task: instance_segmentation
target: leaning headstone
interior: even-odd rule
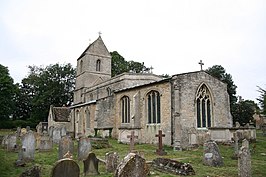
[[[83,161],[84,167],[84,174],[87,175],[98,175],[99,173],[98,169],[98,165],[99,161],[94,153],[90,152],[92,153],[89,153],[88,157]]]
[[[115,171],[119,163],[119,157],[118,153],[114,152],[108,152],[110,153],[106,153],[105,157],[106,165],[106,171],[110,173],[116,172]]]
[[[79,177],[80,173],[80,169],[77,163],[71,159],[67,159],[69,158],[65,159],[62,159],[56,162],[55,166],[53,168],[51,173],[51,177]]]
[[[92,147],[91,144],[90,139],[87,137],[83,137],[79,139],[78,144],[78,160],[83,160],[87,158],[89,153],[90,152]]]
[[[247,141],[243,143],[242,146],[239,151],[238,158],[238,176],[241,177],[251,177],[251,159],[250,152],[248,147],[249,145],[248,146],[248,141]],[[244,139],[243,141],[245,141]]]
[[[22,154],[23,158],[25,161],[29,161],[34,160],[34,156],[36,143],[36,140],[34,135],[33,132],[30,131],[22,137]]]
[[[157,158],[153,160],[152,166],[153,168],[163,172],[170,173],[176,175],[182,175],[186,176],[191,175],[195,175],[195,172],[192,166],[188,163],[184,163],[177,161],[165,158]]]
[[[74,143],[70,137],[69,136],[66,136],[62,137],[62,138],[59,143],[59,159],[62,159],[66,153],[70,152],[72,155],[74,151]]]
[[[53,146],[53,144],[51,138],[48,136],[44,135],[40,137],[40,140],[39,151],[51,151]]]
[[[7,148],[7,151],[14,151],[16,149],[17,145],[17,138],[16,134],[11,134],[7,136],[6,143],[7,147],[6,145]]]
[[[19,176],[20,177],[41,177],[41,168],[38,166],[33,166],[32,168],[28,169]]]
[[[145,159],[134,153],[129,153],[118,166],[115,172],[115,177],[127,177],[131,176],[138,177],[145,177],[149,175],[149,169],[146,163]]]
[[[204,144],[204,149],[203,160],[203,164],[209,166],[222,166],[223,164],[223,160],[220,154],[218,145],[213,141],[209,141],[205,143]]]
[[[58,144],[61,138],[62,138],[61,133],[61,128],[60,127],[56,127],[54,128],[53,129],[52,133],[53,143],[54,143]]]

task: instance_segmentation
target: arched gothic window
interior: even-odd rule
[[[121,99],[121,113],[122,123],[130,123],[130,100],[128,96],[123,96]]]
[[[86,119],[86,128],[89,129],[90,127],[90,113],[88,109],[88,107],[85,111]]]
[[[157,124],[161,123],[161,119],[160,104],[160,95],[158,91],[150,91],[147,95],[147,112],[148,120],[148,124]]]
[[[196,98],[197,117],[197,127],[200,128],[211,127],[212,120],[212,102],[210,92],[205,84],[203,84],[198,91]]]
[[[101,69],[101,60],[99,58],[96,63],[96,71],[100,71]]]

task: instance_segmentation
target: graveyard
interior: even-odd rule
[[[200,146],[192,148],[188,150],[178,151],[174,151],[172,147],[153,144],[137,144],[133,142],[130,144],[124,144],[120,143],[115,139],[108,138],[105,142],[109,142],[109,146],[104,146],[97,144],[91,143],[93,139],[97,140],[97,138],[88,138],[80,139],[79,142],[75,139],[69,139],[64,137],[64,143],[62,144],[53,143],[52,149],[47,150],[35,149],[33,156],[27,156],[31,159],[22,165],[15,165],[17,164],[20,151],[10,151],[2,146],[0,149],[0,177],[15,177],[19,176],[24,172],[35,167],[40,170],[40,176],[45,177],[50,177],[54,168],[60,168],[55,166],[59,164],[58,160],[67,158],[69,160],[65,163],[72,163],[75,165],[71,168],[76,168],[79,172],[80,176],[84,176],[84,165],[82,159],[82,157],[89,153],[90,158],[95,160],[86,162],[88,164],[93,163],[97,169],[93,170],[94,175],[86,175],[89,176],[110,177],[115,175],[113,170],[107,170],[106,165],[107,161],[106,156],[107,153],[112,154],[107,158],[110,158],[112,163],[111,166],[115,164],[116,166],[128,155],[130,151],[139,154],[138,158],[139,158],[143,161],[139,161],[141,166],[147,166],[150,176],[163,177],[180,176],[170,172],[166,167],[169,167],[180,164],[192,169],[193,173],[187,174],[189,175],[203,177],[203,176],[218,177],[233,177],[238,176],[239,170],[237,158],[234,158],[236,145],[234,143],[230,144],[218,144],[219,153],[221,158],[221,163],[211,166],[207,164],[211,161],[205,162],[203,157],[207,157],[211,154],[206,147]],[[248,152],[251,158],[251,170],[245,172],[257,177],[262,177],[266,176],[266,136],[263,136],[262,131],[258,130],[256,141],[249,144]],[[17,130],[1,130],[0,133],[2,140],[5,135],[14,133]],[[83,150],[79,148],[81,142],[88,145]],[[61,151],[62,147],[59,146],[67,146],[70,151]],[[165,164],[165,167],[160,169],[161,164]],[[86,168],[92,168],[89,164]],[[24,143],[28,139],[23,139]],[[72,143],[68,144],[69,140]],[[90,149],[90,152],[85,150]],[[26,144],[32,144],[27,142]],[[247,170],[246,168],[242,170]]]

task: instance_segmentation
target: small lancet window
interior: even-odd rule
[[[99,58],[96,63],[96,71],[101,71],[101,60]]]
[[[128,96],[123,96],[121,99],[121,120],[122,118],[121,122],[124,123],[130,123],[130,100]]]
[[[83,69],[83,60],[81,60],[80,63],[80,73],[82,73]]]
[[[200,128],[204,128],[211,127],[212,120],[212,113],[211,115],[212,109],[212,102],[210,92],[205,84],[203,84],[200,88],[197,93],[196,100],[197,121],[197,127]]]

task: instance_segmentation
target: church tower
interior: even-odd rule
[[[77,66],[76,81],[74,95],[74,104],[82,103],[83,102],[82,97],[83,92],[87,89],[102,82],[111,78],[111,56],[104,43],[100,35],[99,35],[98,39],[97,39],[91,44],[90,44],[77,60]]]

